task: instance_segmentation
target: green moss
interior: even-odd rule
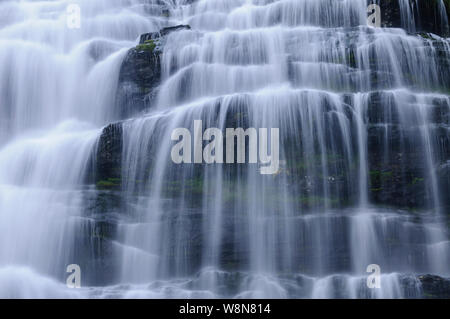
[[[97,189],[103,190],[107,190],[117,188],[121,186],[121,179],[117,178],[108,178],[110,179],[98,181],[96,185],[97,187]]]
[[[436,298],[436,296],[432,294],[425,292],[423,294],[424,299],[425,298],[432,299]]]
[[[357,67],[357,63],[355,53],[353,50],[350,50],[347,55],[347,62],[348,66],[352,68],[356,68]]]
[[[411,185],[416,185],[416,184],[424,181],[424,178],[421,178],[415,177],[411,183]]]
[[[188,180],[185,184],[185,185],[187,188],[189,190],[194,193],[202,193],[203,191],[203,179],[191,179],[193,180]]]
[[[387,180],[391,179],[393,175],[392,171],[385,171],[373,170],[369,173],[372,181],[380,181]]]
[[[91,235],[92,238],[103,239],[107,239],[107,237],[100,231],[102,230],[98,228],[94,228]]]
[[[418,35],[423,38],[426,39],[432,40],[433,39],[430,35],[429,33],[419,33]]]
[[[154,51],[156,47],[156,42],[155,44],[154,40],[147,40],[142,44],[140,44],[137,46],[136,47],[137,50],[142,51],[152,52]]]
[[[140,89],[143,94],[147,94],[151,92],[151,88],[147,87],[140,87]]]
[[[430,89],[439,94],[450,95],[450,88],[443,86],[441,87],[434,87],[430,88]]]
[[[321,167],[324,162],[329,167],[340,163],[344,160],[341,155],[332,153],[327,154],[318,154],[312,155],[305,159],[302,154],[297,155],[298,161],[295,156],[289,157],[286,161],[287,166],[289,169],[306,170],[309,168],[313,169],[316,168],[321,171]]]

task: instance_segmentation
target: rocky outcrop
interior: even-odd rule
[[[429,299],[450,299],[450,279],[443,278],[438,276],[427,274],[428,275],[419,276],[418,279],[421,283],[422,297]]]
[[[167,37],[170,33],[184,29],[191,29],[186,25],[178,25],[180,26],[168,27],[163,29],[158,32],[149,33],[141,35],[139,44],[135,47],[129,50],[122,64],[119,77],[119,83],[117,93],[117,102],[121,111],[121,117],[126,118],[134,115],[152,106],[156,97],[156,91],[161,79],[161,61],[164,45]]]
[[[190,29],[189,25],[177,25],[179,26],[168,27],[163,29],[158,32],[148,33],[141,35],[140,42],[137,46],[129,50],[122,64],[119,79],[119,86],[117,94],[117,102],[122,112],[122,118],[126,118],[134,115],[152,106],[153,100],[156,95],[156,91],[161,79],[161,59],[166,39],[170,33],[185,29]],[[95,166],[95,181],[98,189],[107,190],[119,189],[121,185],[122,171],[121,167],[122,155],[122,123],[118,122],[105,127],[100,137],[97,152],[97,156]]]

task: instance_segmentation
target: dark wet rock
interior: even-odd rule
[[[441,191],[440,195],[440,199],[444,207],[444,211],[448,212],[448,217],[450,217],[450,191],[449,193],[450,187],[450,160],[447,161],[447,162],[443,164],[438,168],[437,173],[439,188]]]
[[[422,0],[418,2],[418,10],[421,14],[417,16],[418,26],[418,31],[431,32],[440,35],[448,37],[450,34],[448,26],[444,24],[444,18],[440,15],[439,8],[438,0]],[[447,20],[450,16],[450,1],[444,0],[444,4],[446,8]]]
[[[422,137],[417,129],[409,129],[400,125],[379,124],[381,125],[370,125],[368,129],[368,162],[369,194],[373,203],[407,209],[426,209],[432,202],[431,190],[432,176],[427,162],[427,158],[420,150],[423,148],[418,147]]]
[[[401,18],[400,8],[398,0],[386,0],[382,1],[379,1],[380,9],[381,7],[382,21],[382,26],[385,27],[401,27],[402,23]]]
[[[368,123],[368,162],[369,194],[372,203],[410,209],[425,208],[430,201],[429,187],[430,177],[423,154],[418,152],[424,147],[416,147],[421,138],[411,127],[402,126],[394,105],[386,104],[381,92],[374,92],[370,97],[370,105],[367,111]],[[122,158],[123,152],[122,123],[108,125],[103,131],[98,144],[95,185],[98,191],[91,207],[93,222],[86,225],[80,236],[80,240],[85,242],[78,253],[88,253],[94,255],[80,258],[91,263],[83,268],[94,274],[104,274],[104,276],[89,278],[93,285],[110,283],[113,278],[112,241],[116,236],[117,221],[112,214],[122,214],[120,218],[126,218],[126,205],[134,205],[133,197],[120,192],[122,184]],[[164,215],[163,226],[168,244],[164,262],[171,274],[178,271],[179,264],[186,265],[185,273],[196,273],[205,259],[205,244],[213,235],[213,230],[205,231],[205,217],[197,212],[208,192],[208,185],[204,185],[205,168],[197,168],[201,172],[188,177],[180,173],[182,169],[174,169],[172,174],[162,182],[162,194],[168,201],[164,203]],[[285,180],[277,175],[273,177],[299,191],[296,198],[274,193],[270,201],[274,208],[287,201],[296,204],[299,211],[323,206],[327,200],[329,206],[342,207],[355,201],[359,190],[350,186],[357,184],[359,164],[357,160],[359,154],[353,154],[354,161],[348,165],[343,157],[328,150],[325,159],[313,155],[307,159],[293,147],[286,152],[292,160],[282,165],[279,176],[287,176]],[[118,98],[124,117],[131,116],[151,107],[161,76],[161,59],[166,37],[172,32],[190,30],[189,26],[182,25],[163,29],[159,32],[142,34],[139,45],[129,51],[121,68]],[[237,194],[235,185],[231,183],[231,190],[225,193],[230,197],[224,202],[222,243],[218,258],[222,269],[233,270],[246,269],[250,263],[249,248],[244,244],[250,235],[244,229],[251,229],[245,216],[241,218],[234,215],[236,202],[245,201],[245,194]],[[340,238],[333,238],[344,243],[332,251],[324,249],[322,259],[332,260],[333,271],[347,271],[351,266],[350,248],[344,245],[350,241],[344,234],[350,234],[348,220],[343,218],[338,221]],[[437,124],[435,137],[439,140],[444,150],[450,151],[447,128],[441,129],[438,125],[449,121],[449,105],[437,98],[431,109],[430,122]],[[449,298],[449,280],[432,275],[419,276],[425,298]],[[295,239],[299,245],[293,256],[302,272],[315,273],[314,263],[309,256],[316,256],[315,248],[300,237]],[[250,114],[244,104],[232,109],[226,116],[226,127],[248,127]],[[448,198],[450,174],[450,163],[439,166],[438,173],[440,188]],[[391,81],[390,74],[374,74],[372,79],[376,88],[386,88]],[[398,5],[384,12],[392,27],[400,23]],[[246,167],[236,165],[232,168],[227,167],[225,177],[243,177]],[[341,61],[351,68],[356,68],[355,54],[350,52],[347,61]],[[324,184],[329,185],[332,194],[327,199],[320,191]],[[299,219],[298,224],[301,234],[306,233],[310,227]],[[439,49],[443,63],[448,63],[445,47]],[[329,169],[326,177],[321,173],[324,160]],[[421,35],[432,42],[437,46],[441,45],[430,36]],[[152,160],[149,147],[147,162],[150,170]],[[103,50],[95,49],[93,55],[101,57]],[[283,141],[288,145],[296,145],[297,140]],[[139,179],[148,180],[149,172],[145,172]],[[415,289],[415,282],[411,280],[411,292]],[[308,176],[308,170],[312,170],[316,176]],[[288,63],[295,63],[294,54]],[[183,206],[183,210],[179,210],[181,197]],[[328,129],[338,132],[331,124]],[[347,101],[349,110],[352,101]],[[279,242],[281,248],[285,246],[283,242]],[[440,154],[444,158],[450,154]],[[93,252],[89,247],[97,247]],[[384,1],[392,4],[396,1]],[[352,131],[352,137],[358,136]],[[348,171],[348,175],[341,173]]]
[[[392,162],[387,164],[375,165],[371,165],[369,173],[369,184],[370,182],[369,194],[373,203],[389,206],[400,207],[406,209],[425,209],[431,200],[428,190],[430,181],[429,176],[425,174],[425,169],[420,165],[421,161],[419,157],[412,159],[411,155],[407,154],[408,160],[414,161],[419,165],[408,165],[404,168],[401,163],[407,162],[402,158],[406,155],[399,152],[396,156],[399,164]]]
[[[374,204],[412,210],[428,208],[433,200],[430,190],[431,172],[422,150],[423,133],[419,125],[399,119],[399,110],[405,105],[394,105],[395,101],[388,93],[380,91],[370,94],[367,112],[367,143],[369,196]],[[321,207],[326,204],[330,207],[337,208],[350,205],[358,200],[358,194],[359,166],[357,159],[349,164],[343,155],[330,148],[324,157],[314,153],[306,159],[299,144],[289,131],[281,132],[284,137],[283,145],[287,145],[285,163],[281,165],[279,173],[273,178],[285,176],[287,183],[297,190],[298,197],[287,199],[280,194],[276,195],[272,204],[277,205],[277,196],[284,201],[289,200],[300,210]],[[97,187],[103,190],[119,190],[121,185],[121,163],[122,153],[120,124],[113,124],[105,129],[100,140]],[[162,187],[164,195],[175,199],[186,194],[193,207],[199,204],[206,193],[202,186],[205,166],[201,167],[192,179],[187,178],[184,182],[178,180],[183,168],[175,165],[171,171],[175,174],[167,177]],[[438,163],[445,162],[450,156],[450,133],[447,128],[449,109],[446,99],[437,97],[430,106],[430,117],[433,142],[439,142],[441,152],[435,156]],[[134,182],[139,190],[147,189],[147,184],[155,161],[158,142],[162,131],[156,131],[145,150],[141,149],[141,161],[147,169],[136,181],[125,181],[129,185]],[[250,118],[248,107],[238,104],[229,109],[226,119],[226,127],[248,127]],[[227,174],[232,180],[250,169],[254,169],[250,165],[240,166],[226,166]],[[340,129],[330,122],[327,128],[326,136],[331,136]],[[354,124],[351,133],[354,150],[358,150],[356,138],[357,134]],[[350,95],[348,101],[344,98],[349,110],[353,108]],[[324,184],[330,189],[328,195],[323,192]],[[323,164],[327,165],[327,175],[323,174]],[[443,179],[441,190],[448,189]],[[437,176],[443,177],[447,175],[436,172]],[[352,158],[358,159],[359,154],[355,153]],[[335,145],[338,150],[343,146]],[[407,103],[414,104],[413,99]],[[349,111],[348,117],[353,117]],[[447,198],[444,193],[441,198]]]
[[[83,271],[83,282],[85,285],[94,286],[110,284],[115,281],[117,270],[117,266],[114,259],[115,257],[113,252],[114,248],[114,240],[116,237],[116,223],[105,221],[107,220],[87,218],[79,223],[74,240],[78,245],[74,245],[73,260],[82,261],[78,263]]]
[[[438,276],[427,274],[428,275],[419,276],[418,279],[420,281],[422,290],[422,297],[429,299],[446,299],[450,298],[450,279],[444,278]]]
[[[140,38],[140,44],[144,44],[148,41],[154,40],[155,41],[159,41],[155,44],[161,44],[164,39],[164,37],[173,32],[179,31],[182,30],[189,30],[192,28],[188,25],[176,25],[178,26],[173,26],[164,28],[162,29],[158,32],[154,32],[150,33],[142,34]]]
[[[146,97],[155,95],[154,90],[159,84],[161,73],[161,51],[157,50],[150,44],[146,45],[139,45],[129,51],[123,62],[120,73],[119,80],[119,84],[117,92],[117,99],[118,107],[121,111],[121,117],[126,118],[134,115],[144,110],[147,106]]]
[[[160,83],[161,77],[161,60],[166,39],[170,33],[185,29],[191,29],[187,24],[165,28],[157,32],[148,33],[141,35],[140,42],[137,46],[129,50],[122,64],[119,77],[119,83],[117,93],[117,99],[118,107],[121,111],[121,117],[126,118],[141,112],[149,108],[154,104],[157,92],[156,90]]]
[[[406,31],[429,32],[443,36],[450,36],[449,30],[444,18],[440,15],[439,8],[439,0],[419,0],[418,2],[413,2],[414,12],[414,17],[416,24],[416,30],[408,30]],[[382,15],[382,27],[395,27],[399,28],[405,25],[405,21],[402,21],[401,13],[399,3],[400,0],[383,0],[379,2]],[[450,2],[446,0],[444,2],[446,7],[447,19],[450,15]],[[419,7],[414,6],[417,3]]]
[[[429,121],[428,132],[432,139],[434,154],[430,154],[434,162],[438,163],[436,167],[429,167],[430,158],[424,155],[423,150],[426,137],[423,128],[423,114],[419,111],[406,119],[400,110],[409,105],[414,106],[416,99],[404,99],[401,105],[388,93],[380,91],[372,93],[369,97],[369,102],[367,112],[367,147],[369,182],[369,194],[372,201],[377,204],[398,207],[406,209],[423,209],[429,207],[433,201],[431,192],[434,175],[440,177],[442,187],[438,189],[447,189],[442,173],[438,171],[439,163],[445,163],[450,157],[450,133],[447,128],[450,110],[447,98],[438,96],[427,104],[428,123]],[[442,195],[443,200],[449,196]]]
[[[96,186],[100,189],[115,189],[120,188],[121,182],[122,146],[122,126],[119,122],[108,126],[104,129],[98,142],[96,166],[95,178]]]

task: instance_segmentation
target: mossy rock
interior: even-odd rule
[[[117,178],[107,178],[109,179],[97,181],[96,185],[97,189],[102,190],[108,190],[119,189],[121,186],[121,179]]]
[[[141,51],[145,51],[153,53],[157,45],[156,44],[154,40],[147,40],[142,44],[140,44],[136,46],[136,50]]]

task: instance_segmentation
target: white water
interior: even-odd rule
[[[97,194],[93,188],[82,185],[102,126],[119,119],[114,100],[120,65],[127,48],[134,46],[138,35],[159,29],[168,22],[148,15],[138,1],[85,1],[79,1],[83,13],[81,30],[66,29],[64,13],[68,1],[11,1],[0,4],[0,15],[10,17],[0,28],[0,90],[3,145],[0,150],[0,297],[176,297],[180,298],[243,297],[287,298],[378,297],[393,298],[417,296],[420,289],[414,275],[424,273],[450,275],[450,245],[440,220],[441,212],[435,165],[442,156],[434,140],[436,133],[427,115],[436,99],[450,109],[450,101],[447,95],[432,92],[443,81],[431,41],[408,35],[401,29],[374,29],[366,27],[366,3],[362,1],[301,0],[293,1],[200,0],[195,5],[175,5],[170,24],[188,23],[193,29],[170,34],[163,56],[163,80],[155,109],[146,116],[124,122],[123,189],[127,205],[121,208],[116,237],[110,242],[107,263],[113,264],[114,271],[106,287],[85,287],[75,293],[64,286],[65,266],[81,258],[96,259],[96,242],[83,239],[96,227],[93,220],[85,217],[88,199]],[[174,166],[170,161],[170,132],[176,127],[189,127],[199,118],[209,127],[247,126],[280,128],[282,158],[287,164],[276,176],[262,177],[256,167]],[[395,154],[390,144],[393,116],[412,133],[401,138],[401,147],[416,147],[423,151],[430,200],[425,211],[416,216],[407,212],[374,207],[369,197],[368,125],[384,128],[386,141],[382,143],[386,164]],[[366,289],[366,266],[379,263],[383,274],[381,290]],[[370,118],[370,100],[377,91],[384,106],[389,108],[375,124]],[[332,208],[347,197],[353,203],[349,209]],[[405,281],[414,285],[408,296],[402,287]],[[405,16],[411,16],[411,8],[402,10]]]
[[[86,190],[85,175],[102,126],[117,118],[114,101],[121,61],[128,48],[134,45],[139,34],[158,29],[166,22],[149,17],[141,1],[116,0],[112,1],[86,1],[74,1],[80,5],[82,16],[81,29],[68,29],[66,9],[73,1],[1,1],[0,6],[0,125],[0,239],[0,297],[66,297],[74,295],[64,285],[61,294],[56,291],[63,284],[44,278],[48,276],[59,281],[66,276],[66,265],[74,263],[73,254],[77,233],[88,221],[81,218],[85,204],[83,194]]]

